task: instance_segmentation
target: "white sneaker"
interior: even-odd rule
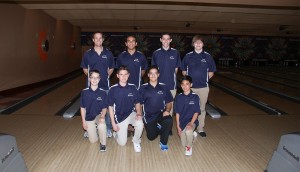
[[[89,136],[88,137],[88,132],[86,130],[83,135],[84,138],[88,138]]]
[[[190,146],[186,146],[186,150],[185,155],[188,156],[192,156],[192,147]]]
[[[134,149],[136,153],[142,152],[141,151],[141,147],[140,143],[137,143],[133,142]]]

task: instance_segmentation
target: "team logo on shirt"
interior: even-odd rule
[[[174,56],[170,56],[170,59],[175,59]]]
[[[195,104],[195,102],[194,101],[190,101],[189,104]]]
[[[105,55],[103,55],[102,58],[107,59],[107,56]]]
[[[134,59],[134,62],[139,62],[139,59],[135,58],[137,59]]]
[[[207,60],[203,59],[200,61],[206,63],[206,61]]]
[[[162,96],[163,92],[164,91],[158,91],[157,94],[161,94]]]
[[[102,100],[102,98],[101,97],[97,97],[97,100]]]
[[[133,96],[133,95],[134,94],[130,93],[129,92],[128,97]]]

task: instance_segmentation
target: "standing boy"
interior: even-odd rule
[[[117,74],[118,80],[119,78],[119,83],[112,86],[109,91],[108,98],[109,112],[114,132],[115,130],[114,136],[116,140],[119,145],[124,146],[127,141],[127,132],[129,124],[134,125],[135,129],[134,135],[132,140],[135,152],[141,152],[141,147],[140,145],[141,141],[141,137],[143,129],[143,125],[141,112],[140,99],[136,86],[127,82],[130,74],[128,69],[122,65],[118,70]]]
[[[160,83],[162,83],[166,84],[166,88],[171,91],[173,98],[176,94],[177,88],[176,84],[177,80],[176,79],[176,75],[178,71],[178,69],[181,65],[180,53],[175,49],[170,47],[170,44],[172,41],[171,37],[169,33],[163,33],[160,39],[161,44],[162,42],[162,47],[157,50],[153,52],[151,64],[157,66],[160,71],[160,75],[158,79]],[[173,110],[171,110],[170,114],[172,115],[173,114]]]
[[[99,71],[95,70],[91,70],[89,75],[90,87],[83,90],[82,90],[81,94],[80,103],[80,108],[82,120],[82,124],[83,128],[88,132],[89,138],[90,143],[95,143],[98,139],[97,130],[98,128],[98,132],[100,140],[100,151],[106,151],[106,130],[105,117],[107,110],[107,93],[103,90],[100,88],[98,88],[98,84],[100,80],[100,75]]]
[[[143,119],[146,131],[147,131],[147,138],[150,140],[154,140],[160,133],[160,148],[164,151],[168,150],[168,145],[167,145],[170,132],[172,128],[172,117],[170,116],[170,112],[172,108],[172,104],[173,98],[170,91],[165,88],[165,84],[158,83],[159,71],[155,65],[149,68],[148,76],[149,78],[149,83],[143,84],[139,90],[140,95],[141,95],[144,113],[143,114]]]
[[[204,51],[203,50],[204,42],[203,44],[203,39],[199,35],[195,35],[192,40],[192,44],[194,47],[194,51],[191,52],[186,54],[182,62],[182,74],[191,76],[193,79],[193,86],[192,90],[200,97],[200,105],[201,113],[198,118],[200,125],[199,123],[198,129],[199,135],[202,137],[206,137],[206,134],[204,130],[205,122],[206,111],[205,108],[207,101],[209,92],[209,88],[208,81],[213,77],[214,73],[216,70],[216,66],[214,61],[210,54]]]
[[[100,82],[99,83],[98,87],[108,92],[109,88],[109,78],[112,73],[114,69],[114,58],[111,52],[107,49],[102,46],[102,44],[104,40],[103,35],[101,32],[98,31],[93,34],[93,39],[94,47],[90,49],[85,52],[80,66],[83,70],[83,71],[88,77],[89,70],[98,70],[100,73],[102,78]],[[108,114],[106,118],[107,130],[107,136],[110,137],[112,136],[111,130],[112,128],[109,116]],[[88,88],[88,83],[87,86]]]
[[[199,102],[199,96],[191,91],[192,83],[192,78],[189,76],[184,76],[181,81],[181,85],[183,92],[183,93],[178,94],[175,99],[174,111],[176,115],[176,121],[178,133],[179,137],[180,135],[182,145],[185,147],[185,155],[190,156],[192,155],[192,146],[194,139],[197,135],[198,134],[194,131],[197,125],[199,124],[197,118],[200,111]]]
[[[129,83],[133,84],[139,89],[142,82],[142,77],[144,74],[148,66],[147,61],[144,55],[140,52],[136,50],[137,42],[136,43],[136,38],[133,36],[128,36],[125,43],[126,47],[127,47],[127,51],[123,51],[118,57],[116,61],[116,67],[118,68],[121,66],[126,66],[128,69],[130,73],[130,75],[128,81]]]

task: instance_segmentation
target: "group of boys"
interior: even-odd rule
[[[196,127],[201,137],[206,137],[204,130],[205,114],[206,116],[205,106],[209,91],[208,82],[216,70],[216,68],[213,58],[203,50],[203,38],[197,35],[193,37],[192,43],[194,50],[186,55],[181,62],[180,54],[177,50],[169,47],[172,40],[170,34],[166,33],[162,34],[160,40],[163,46],[154,52],[153,51],[151,66],[148,68],[147,60],[143,54],[136,50],[137,43],[135,36],[128,36],[125,42],[127,49],[118,56],[115,64],[113,54],[102,46],[104,40],[102,32],[95,32],[93,36],[94,47],[85,52],[81,64],[84,72],[88,77],[87,88],[81,92],[81,105],[82,126],[87,131],[89,140],[92,144],[100,139],[100,151],[106,151],[106,137],[114,137],[119,145],[125,145],[128,137],[128,128],[131,124],[134,128],[134,134],[132,140],[135,152],[141,152],[141,138],[144,127],[149,140],[153,140],[160,135],[160,148],[164,151],[168,151],[168,139],[172,129],[173,123],[172,117],[173,111],[176,115],[176,127],[182,144],[185,148],[185,155],[192,155],[192,146],[194,139],[197,136]],[[183,92],[179,94],[175,97],[177,89],[176,81],[176,77],[179,67],[182,71],[183,77],[180,82]],[[113,72],[114,68],[118,68],[117,73],[118,83],[109,88],[109,77]],[[142,84],[142,77],[148,69],[147,75],[149,79],[148,83]]]

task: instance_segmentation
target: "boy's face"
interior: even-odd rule
[[[158,69],[151,69],[148,74],[148,76],[151,82],[156,82],[159,76],[159,74],[157,70]]]
[[[162,35],[161,39],[160,37],[160,42],[161,42],[163,47],[168,48],[169,47],[171,42],[172,42],[172,38],[171,40],[170,35],[166,34],[167,35]]]
[[[96,33],[93,38],[94,46],[97,47],[101,47],[104,40],[102,36],[102,34],[98,33]]]
[[[193,45],[194,45],[195,50],[202,50],[204,45],[204,43],[200,40],[196,40],[198,41],[195,41]]]
[[[187,80],[183,80],[181,83],[181,87],[184,92],[189,92],[192,86],[192,84]]]
[[[97,73],[92,73],[90,76],[90,80],[91,86],[98,86],[98,84],[100,80],[100,75]]]
[[[126,45],[128,50],[135,50],[135,48],[137,45],[136,39],[135,38],[130,36],[131,37],[128,37],[126,42],[125,45]]]
[[[127,70],[120,70],[118,74],[117,75],[118,78],[120,83],[127,83],[129,76],[129,74]]]

